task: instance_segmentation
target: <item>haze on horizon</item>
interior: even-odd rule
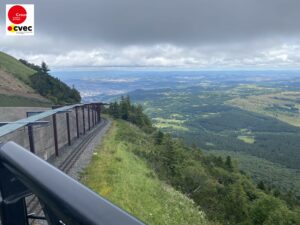
[[[43,0],[35,1],[21,0],[17,3],[35,3],[35,29],[36,33],[34,37],[13,37],[5,36],[5,4],[12,2],[5,0],[0,3],[0,50],[35,63],[46,61],[52,68],[125,66],[134,67],[171,67],[209,69],[234,69],[238,68],[257,69],[287,69],[300,68],[300,0],[294,0],[178,0],[154,0],[150,1],[136,0],[89,0],[85,1],[73,0]]]

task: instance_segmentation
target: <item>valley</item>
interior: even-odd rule
[[[151,71],[121,71],[106,71],[94,72],[79,73],[71,79],[66,73],[54,72],[60,79],[78,88],[81,93],[85,93],[86,88],[97,74],[99,82],[93,82],[105,97],[101,100],[110,101],[118,99],[120,95],[129,94],[133,101],[143,105],[146,113],[152,120],[154,126],[179,138],[183,138],[188,144],[197,146],[204,150],[216,153],[231,155],[241,164],[240,168],[251,175],[257,182],[261,180],[285,192],[292,191],[299,195],[300,163],[300,118],[299,110],[300,88],[300,73],[296,71]],[[99,96],[83,97],[84,101],[96,100]],[[284,177],[288,177],[289,181],[278,182]],[[95,91],[93,87],[88,91]],[[272,172],[272,176],[267,174]]]
[[[230,155],[241,165],[240,168],[249,173],[257,182],[261,180],[285,192],[290,191],[296,192],[299,196],[300,182],[299,164],[300,160],[299,146],[300,130],[296,122],[299,115],[296,110],[286,115],[286,111],[277,111],[274,117],[273,111],[262,106],[263,104],[274,105],[271,101],[264,102],[260,105],[255,101],[248,103],[246,99],[264,98],[257,94],[256,89],[252,88],[252,94],[245,86],[245,91],[242,87],[224,90],[206,87],[191,87],[183,89],[152,91],[136,91],[130,94],[133,100],[144,105],[146,112],[153,120],[154,126],[164,131],[172,133],[175,137],[183,137],[189,144],[198,146],[202,149],[225,155]],[[236,101],[237,96],[245,95],[241,99],[249,104],[253,103],[253,107],[239,107],[231,103]],[[265,89],[263,95],[268,92],[275,90]],[[279,92],[273,96],[285,96]],[[153,96],[160,96],[158,100],[151,100],[156,98]],[[262,110],[256,110],[260,106]]]

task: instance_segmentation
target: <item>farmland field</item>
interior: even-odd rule
[[[67,79],[69,73],[57,72],[58,77],[66,82],[79,88],[84,97],[84,101],[94,101],[98,100],[107,101],[117,99],[122,95],[129,94],[134,102],[142,104],[146,112],[152,119],[154,126],[162,130],[170,133],[175,137],[182,138],[191,145],[196,145],[204,150],[213,152],[237,154],[241,164],[247,163],[241,168],[257,180],[264,180],[286,191],[295,189],[299,185],[300,155],[300,71],[145,71],[139,70],[109,71],[105,70],[97,72],[75,72],[71,79]],[[279,185],[278,181],[283,177],[288,177],[291,182],[285,181]],[[269,177],[267,171],[276,171]],[[252,159],[253,163],[249,163]]]

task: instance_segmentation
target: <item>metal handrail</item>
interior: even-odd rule
[[[143,223],[128,213],[106,200],[75,180],[40,158],[13,142],[8,142],[0,147],[0,188],[2,201],[0,197],[2,225],[23,225],[23,221],[27,220],[31,215],[24,214],[26,205],[24,198],[30,193],[35,194],[42,204],[45,215],[49,225],[65,224],[69,225],[73,224],[84,225],[142,225]]]
[[[15,123],[10,123],[1,127],[0,128],[0,137],[1,137],[10,133],[31,123],[33,123],[40,120],[58,113],[61,112],[62,112],[78,107],[85,105],[83,104],[76,104],[74,105],[66,106],[51,110],[48,110],[39,114],[34,115],[27,118],[22,119],[14,122]]]

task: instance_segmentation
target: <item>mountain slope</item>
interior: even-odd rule
[[[119,139],[120,129],[125,127],[129,128],[129,132],[135,128],[121,121],[114,121],[112,127],[106,137],[102,145],[98,147],[94,155],[91,163],[83,174],[82,181],[92,189],[128,211],[148,224],[155,225],[163,225],[167,224],[178,225],[203,225],[210,224],[205,217],[205,214],[198,208],[194,202],[164,182],[160,181],[156,176],[154,171],[150,168],[145,161],[131,152],[132,145],[125,140],[121,141]]]
[[[23,82],[15,76],[7,72],[6,70],[2,69],[4,67],[0,68],[0,106],[4,107],[4,106],[8,107],[9,106],[48,106],[52,103],[49,100],[44,97],[40,95],[32,88],[24,82]],[[2,60],[0,63],[1,64]]]
[[[36,71],[26,66],[22,63],[13,57],[5,53],[0,51],[0,70],[1,70],[13,75],[20,80],[28,84],[30,83],[30,76],[37,72]]]
[[[0,106],[49,106],[52,104],[72,104],[80,102],[81,98],[79,93],[76,89],[68,87],[67,85],[58,79],[53,77],[49,74],[49,70],[46,64],[44,63],[40,66],[29,63],[24,60],[18,60],[0,51]]]
[[[151,225],[166,224],[220,224],[269,225],[300,224],[300,206],[289,204],[272,193],[274,192],[258,189],[249,178],[238,172],[228,157],[225,161],[220,158],[210,155],[206,155],[197,150],[189,149],[176,140],[172,140],[166,135],[159,135],[146,133],[136,126],[122,120],[115,120],[114,125],[93,157],[92,161],[82,176],[82,181],[92,189]]]
[[[0,70],[0,81],[1,79],[0,88],[0,94],[15,96],[15,95],[20,96],[32,98],[43,101],[47,101],[46,99],[37,94],[35,90],[31,88],[31,87],[20,80],[13,76],[9,73],[1,69]]]
[[[210,221],[214,221],[222,224],[251,225],[271,225],[300,224],[300,206],[294,195],[285,195],[274,189],[267,187],[262,183],[256,186],[249,177],[240,171],[229,155],[225,158],[205,154],[195,146],[190,147],[185,144],[182,139],[173,139],[170,134],[164,133],[152,127],[148,117],[144,114],[141,105],[132,105],[129,97],[122,97],[119,103],[117,102],[112,103],[106,111],[115,118],[129,121],[131,124],[118,120],[118,128],[117,133],[114,138],[114,145],[110,148],[117,151],[120,142],[123,150],[134,154],[136,158],[144,161],[155,172],[154,176],[160,179],[159,180],[168,184],[194,201],[205,213]],[[116,172],[107,177],[109,183],[111,176],[117,176],[119,172]],[[127,195],[128,193],[125,188],[122,194]],[[100,171],[93,174],[99,177]],[[127,165],[134,166],[134,162]],[[123,174],[122,180],[127,176]],[[102,164],[97,167],[101,168]]]

